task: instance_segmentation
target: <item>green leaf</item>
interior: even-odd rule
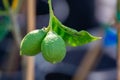
[[[53,30],[54,31],[63,38],[67,45],[72,46],[80,46],[88,43],[94,41],[101,39],[102,38],[93,36],[86,31],[83,30],[78,32],[77,30],[64,26],[60,21],[56,18],[52,9],[52,5],[51,0],[48,0],[49,7],[50,17],[48,28],[49,30]]]
[[[101,37],[97,37],[93,36],[86,31],[83,30],[78,32],[77,30],[64,26],[53,14],[52,19],[52,27],[53,31],[54,31],[63,38],[67,45],[72,46],[80,46],[91,42],[94,41],[101,39]]]

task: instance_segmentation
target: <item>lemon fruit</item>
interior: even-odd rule
[[[57,33],[50,31],[49,31],[46,36],[42,42],[41,47],[41,51],[43,56],[45,60],[49,62],[54,64],[57,63],[61,62],[64,58],[66,54],[66,48],[64,40],[58,35],[57,34]]]
[[[41,43],[45,36],[46,36],[47,33],[48,32],[43,29],[39,29],[41,30],[34,30],[28,33],[23,39],[20,46],[20,54],[23,55],[29,56],[33,56],[37,54],[41,51]]]

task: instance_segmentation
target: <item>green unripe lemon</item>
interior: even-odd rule
[[[42,42],[41,47],[41,51],[44,58],[46,60],[49,62],[54,64],[57,63],[61,62],[64,58],[66,54],[66,48],[64,40],[58,35],[54,32],[50,31],[49,31],[46,36]]]
[[[29,56],[33,56],[37,54],[41,51],[41,45],[42,41],[46,35],[48,33],[43,29],[39,29],[41,30],[34,30],[30,32],[25,36],[21,42],[20,49],[20,54],[23,55]]]

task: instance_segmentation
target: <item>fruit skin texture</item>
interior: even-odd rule
[[[39,29],[41,30],[35,30],[28,33],[23,39],[20,46],[20,55],[33,56],[37,54],[41,51],[41,45],[42,41],[46,35],[48,33],[43,29]]]
[[[58,35],[54,32],[50,31],[49,31],[46,36],[42,42],[41,47],[42,54],[45,60],[47,60],[49,62],[54,64],[57,63],[61,62],[64,58],[66,54],[66,48],[64,40]]]

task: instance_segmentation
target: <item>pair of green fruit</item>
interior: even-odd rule
[[[49,24],[47,28],[44,28],[39,30],[35,30],[27,34],[23,39],[21,43],[20,50],[21,55],[34,56],[41,52],[42,52],[42,54],[45,60],[47,60],[49,62],[53,63],[57,63],[61,62],[64,58],[66,53],[66,47],[65,43],[66,44],[70,46],[80,46],[88,43],[94,41],[101,39],[102,38],[93,36],[86,31],[77,31],[68,27],[63,25],[55,16],[53,12],[52,7],[51,0],[48,0],[50,16],[49,20]]]
[[[57,63],[61,62],[64,58],[66,53],[66,48],[64,40],[60,37],[57,33],[50,30],[51,31],[47,31],[44,27],[43,29],[37,30],[32,31],[27,34],[23,39],[21,43],[20,50],[20,54],[23,55],[30,56],[34,56],[41,52],[42,52],[42,54],[45,60],[46,60],[51,63]]]

